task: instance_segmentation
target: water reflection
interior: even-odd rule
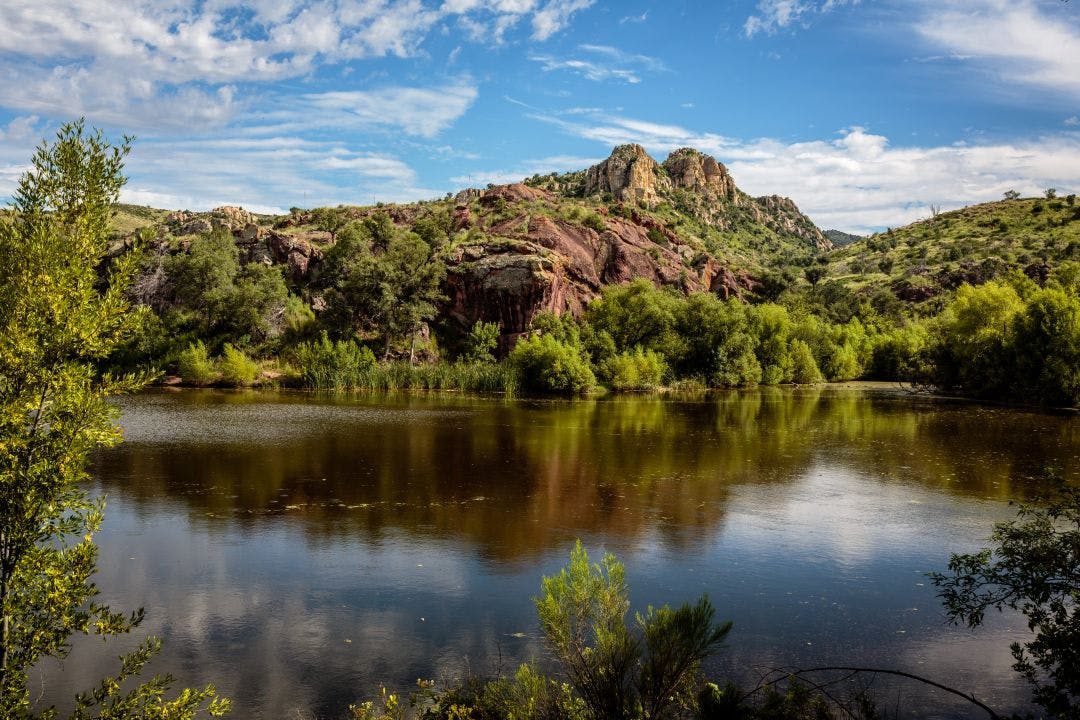
[[[946,628],[922,573],[943,567],[949,552],[977,548],[994,520],[1011,514],[1004,501],[1037,490],[1035,478],[1048,463],[1075,477],[1079,447],[1076,418],[910,397],[884,389],[826,387],[725,393],[690,399],[620,398],[577,402],[513,401],[423,395],[322,397],[293,394],[199,392],[153,393],[124,401],[125,444],[98,457],[94,474],[111,500],[101,541],[106,599],[125,607],[143,605],[168,648],[155,670],[172,672],[189,684],[213,679],[237,700],[239,717],[282,717],[299,708],[329,717],[382,682],[406,685],[420,676],[458,675],[468,666],[480,672],[542,654],[531,604],[541,574],[561,566],[573,537],[618,553],[626,562],[636,605],[681,601],[706,591],[737,627],[716,669],[743,674],[751,664],[874,661],[954,679],[984,696],[1011,704],[1023,693],[1008,670],[1007,643],[1024,627],[1005,617],[977,636]],[[56,683],[84,685],[118,649],[80,648]]]

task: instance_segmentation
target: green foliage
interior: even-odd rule
[[[791,341],[790,351],[792,362],[792,381],[799,384],[815,384],[821,382],[823,378],[809,345],[797,338]]]
[[[581,347],[558,339],[545,333],[520,340],[510,353],[508,360],[520,379],[520,385],[526,390],[539,393],[582,394],[591,389],[596,383],[595,376]]]
[[[1007,396],[1011,378],[1010,365],[1013,321],[1024,309],[1023,302],[1013,287],[997,282],[977,287],[965,285],[957,289],[956,297],[937,320],[934,330],[935,340],[930,352],[933,358],[937,384],[950,389],[962,389],[974,395]]]
[[[241,350],[226,342],[218,364],[222,380],[225,384],[237,387],[253,385],[260,375],[259,364],[248,356]]]
[[[957,389],[976,396],[1018,399],[1056,405],[1075,405],[1080,403],[1080,297],[1056,285],[1041,289],[1031,286],[1023,287],[1025,298],[1011,284],[993,282],[979,287],[962,286],[953,301],[935,322],[934,339],[929,351],[935,382],[944,388]]]
[[[925,350],[929,341],[929,333],[925,323],[912,323],[904,327],[893,328],[877,337],[874,344],[868,373],[871,378],[897,380],[918,383],[922,383],[928,375]]]
[[[1080,298],[1059,288],[1046,288],[1035,293],[1029,300],[1025,312],[1014,320],[1012,347],[1016,363],[1013,394],[1033,397],[1046,404],[1062,406],[1074,406],[1080,404]]]
[[[376,365],[375,357],[369,348],[359,345],[353,340],[330,341],[325,331],[314,341],[301,343],[292,350],[292,361],[299,371],[301,381],[305,387],[316,389],[332,389],[336,390],[363,387],[367,386],[368,375]]]
[[[675,355],[678,350],[679,337],[675,329],[676,316],[683,299],[670,292],[658,289],[648,280],[639,279],[624,285],[612,285],[604,288],[600,297],[589,304],[585,319],[594,329],[608,333],[619,352],[630,350],[640,347],[670,356]]]
[[[683,341],[682,350],[676,362],[677,369],[685,375],[702,377],[708,384],[715,386],[752,386],[761,382],[761,367],[754,351],[757,343],[750,326],[750,308],[734,300],[724,302],[712,294],[697,293],[688,297],[677,316],[676,329]]]
[[[587,718],[668,718],[695,707],[701,661],[713,653],[730,630],[731,623],[713,624],[714,610],[706,597],[673,610],[667,606],[636,615],[637,634],[632,632],[624,620],[629,608],[624,568],[609,554],[597,565],[589,563],[587,554],[579,541],[571,552],[569,564],[559,574],[542,579],[541,594],[535,601],[545,639],[566,673],[573,690],[584,702]]]
[[[203,342],[199,340],[191,344],[178,355],[178,372],[182,380],[187,383],[198,386],[210,385],[218,376],[208,351]]]
[[[501,329],[497,323],[486,323],[478,320],[471,328],[465,341],[465,351],[463,355],[464,359],[471,362],[485,362],[494,360],[494,352],[497,348]]]
[[[652,350],[644,350],[639,346],[632,350],[621,353],[610,358],[601,366],[601,378],[615,391],[632,391],[653,390],[660,386],[667,371],[667,366],[662,356]]]
[[[128,339],[135,326],[126,292],[142,258],[132,252],[113,261],[102,279],[97,271],[107,256],[110,212],[124,181],[122,169],[130,140],[111,146],[100,132],[87,134],[82,121],[62,126],[53,143],[39,146],[14,195],[13,213],[0,220],[0,622],[0,717],[13,720],[55,716],[51,710],[35,713],[26,681],[44,658],[62,660],[69,654],[72,634],[93,634],[105,637],[129,632],[143,620],[141,611],[124,616],[97,602],[98,589],[91,580],[98,555],[92,536],[101,525],[103,502],[90,500],[83,489],[90,452],[121,441],[114,421],[117,411],[106,399],[143,387],[148,376],[109,376],[95,367]],[[153,640],[123,658],[121,672],[78,698],[74,718],[191,718],[203,708],[220,715],[229,704],[216,700],[213,688],[182,691],[175,700],[165,699],[168,677],[137,684],[134,678],[157,649]]]
[[[751,318],[752,333],[757,337],[757,346],[755,352],[762,371],[761,382],[767,385],[790,382],[793,376],[794,366],[790,351],[790,344],[792,325],[789,315],[784,307],[773,304],[757,306]]]
[[[282,314],[288,298],[288,293],[280,268],[257,263],[239,264],[239,251],[232,237],[223,231],[194,238],[187,251],[169,257],[165,263],[165,270],[174,299],[173,305],[164,309],[165,323],[177,332],[192,330],[207,339],[219,336],[235,339],[246,338],[261,341],[279,332],[277,320]]]
[[[346,208],[340,206],[335,208],[326,207],[313,209],[310,214],[312,223],[320,230],[329,233],[331,237],[331,242],[335,241],[339,232],[352,221]]]
[[[603,233],[607,228],[605,220],[599,215],[595,213],[589,213],[582,219],[582,224],[587,227],[594,230],[599,233]]]
[[[1024,614],[1035,637],[1024,643],[1013,643],[1011,647],[1015,669],[1032,685],[1034,701],[1051,716],[1071,718],[1080,715],[1080,577],[1076,561],[1080,554],[1080,489],[1061,483],[1059,495],[1043,506],[1022,505],[1015,520],[997,524],[991,537],[994,546],[976,553],[952,555],[948,574],[931,573],[950,620],[973,628],[982,624],[986,610],[1010,608]]]
[[[291,339],[307,337],[316,325],[316,318],[311,306],[295,295],[288,295],[284,310],[284,320],[287,336]]]
[[[231,306],[229,300],[233,286],[233,281],[239,271],[239,252],[231,237],[225,232],[216,232],[194,238],[186,253],[179,253],[168,258],[165,267],[170,286],[181,310],[193,314],[192,320],[200,333],[207,335],[220,326]]]
[[[392,342],[407,336],[415,336],[421,325],[435,317],[437,303],[441,298],[440,286],[447,270],[442,255],[415,233],[398,230],[384,212],[366,219],[363,226],[350,226],[327,255],[325,282],[327,286],[327,322],[337,333],[348,335],[356,333],[381,335],[384,341],[384,358],[389,356]]]

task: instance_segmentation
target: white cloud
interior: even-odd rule
[[[340,142],[307,140],[286,136],[264,138],[228,137],[215,139],[151,140],[138,142],[126,168],[131,178],[121,195],[124,201],[175,209],[207,210],[227,203],[267,212],[281,212],[289,206],[311,207],[342,204],[368,204],[374,201],[403,201],[440,196],[442,191],[420,186],[415,172],[407,163],[389,154],[355,150]]]
[[[366,58],[415,56],[423,53],[423,43],[435,28],[455,19],[472,28],[476,41],[494,43],[524,18],[532,21],[534,38],[543,40],[565,27],[573,15],[592,4],[592,0],[445,0],[307,0],[80,0],[4,0],[0,5],[0,102],[7,110],[56,117],[87,116],[91,121],[150,131],[223,127],[265,96],[258,87],[288,79],[309,79],[324,68]],[[438,120],[424,125],[423,135],[433,126],[443,127]]]
[[[914,25],[916,31],[925,39],[947,50],[953,58],[960,58],[990,69],[1006,81],[1017,85],[1036,86],[1080,98],[1080,24],[1073,8],[1057,3],[1040,5],[1030,0],[936,0],[918,3],[921,12]]]
[[[588,8],[594,4],[595,0],[548,0],[548,2],[533,15],[532,22],[533,32],[531,37],[535,40],[542,41],[547,39],[564,28],[569,22],[572,15]]]
[[[450,178],[451,183],[459,187],[481,187],[490,184],[508,184],[518,182],[535,174],[548,174],[554,172],[576,171],[599,163],[603,157],[586,157],[562,155],[524,161],[512,169],[479,171]]]
[[[462,84],[431,88],[391,87],[368,91],[344,91],[302,95],[291,109],[270,115],[271,119],[282,119],[298,128],[310,129],[314,127],[355,128],[389,127],[399,128],[408,134],[431,138],[442,131],[465,113],[479,95],[476,86]]]
[[[1075,127],[1080,126],[1080,117],[1075,115],[1070,117],[1063,121],[1063,124],[1068,127]]]
[[[642,81],[634,70],[605,66],[589,60],[575,59],[560,59],[544,55],[533,55],[530,59],[541,64],[542,69],[546,72],[561,70],[572,72],[593,81],[617,80],[632,84],[636,84]]]
[[[738,140],[711,133],[695,132],[679,126],[595,114],[585,119],[532,115],[571,134],[613,146],[633,142],[642,144],[661,161],[671,150],[688,145],[711,154],[727,165],[739,187],[752,195],[778,194],[788,196],[821,227],[864,233],[890,226],[899,226],[927,216],[931,203],[949,209],[1000,198],[1010,188],[1029,195],[1039,194],[1045,187],[1057,187],[1059,192],[1080,190],[1080,132],[1065,132],[1027,140],[969,145],[893,147],[887,138],[858,127],[846,129],[835,139],[790,143],[771,139]]]
[[[760,33],[771,35],[796,23],[803,22],[813,14],[824,14],[838,7],[851,3],[858,3],[860,0],[825,0],[821,2],[814,0],[759,0],[757,4],[757,14],[749,16],[743,25],[746,37],[751,38]]]

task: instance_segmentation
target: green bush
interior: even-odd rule
[[[519,341],[509,356],[509,362],[518,374],[521,387],[530,391],[543,393],[583,394],[596,385],[595,377],[580,347],[560,341],[549,335],[539,335]]]
[[[607,228],[605,220],[599,215],[595,213],[590,213],[585,216],[582,222],[585,226],[594,230],[599,233],[603,233]]]
[[[191,344],[178,355],[178,373],[185,383],[202,386],[212,383],[216,378],[217,374],[204,344],[201,340]]]
[[[599,565],[590,564],[586,552],[579,541],[571,552],[569,564],[558,575],[542,578],[541,595],[534,600],[547,644],[562,665],[572,687],[587,709],[586,716],[593,719],[645,717],[666,718],[679,709],[695,707],[702,660],[713,654],[731,628],[731,622],[714,624],[714,609],[704,595],[693,605],[688,603],[675,610],[665,605],[635,614],[636,634],[626,625],[625,616],[630,607],[623,566],[609,553]]]
[[[494,352],[497,348],[500,334],[500,328],[498,324],[479,321],[472,326],[465,340],[465,346],[464,359],[471,361],[490,361],[494,359]]]
[[[817,365],[810,347],[803,340],[795,339],[791,341],[790,351],[793,367],[792,382],[800,384],[815,384],[822,381],[822,375]]]
[[[249,357],[241,350],[226,342],[223,348],[223,352],[218,362],[218,366],[221,374],[222,381],[229,385],[239,387],[252,385],[260,376],[260,369],[258,363]]]
[[[660,386],[667,370],[667,366],[662,356],[652,350],[644,350],[639,346],[633,350],[621,353],[611,358],[604,364],[602,375],[614,391],[630,391],[653,390]]]
[[[371,387],[371,375],[377,366],[374,355],[370,349],[351,340],[331,342],[324,331],[317,340],[298,344],[292,353],[292,361],[298,370],[301,382],[306,387],[317,389],[340,389],[366,387]]]

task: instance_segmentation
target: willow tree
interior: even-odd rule
[[[11,207],[0,221],[0,614],[0,718],[56,717],[53,709],[37,710],[31,703],[27,674],[44,659],[68,656],[73,634],[108,636],[130,632],[142,620],[142,611],[122,615],[97,602],[98,590],[92,581],[98,553],[92,537],[102,523],[103,500],[90,498],[83,488],[90,451],[120,442],[116,410],[108,398],[141,388],[149,378],[137,375],[113,376],[98,369],[104,359],[134,332],[136,319],[125,293],[140,260],[135,253],[125,253],[107,263],[110,213],[125,179],[122,173],[131,138],[113,146],[99,131],[88,132],[82,121],[62,126],[53,142],[40,145],[14,195]],[[173,700],[165,697],[171,678],[160,676],[142,684],[133,680],[160,645],[151,637],[123,659],[116,673],[76,698],[71,718],[191,718],[204,709],[215,716],[228,710],[228,702],[217,698],[213,687],[181,691]]]

